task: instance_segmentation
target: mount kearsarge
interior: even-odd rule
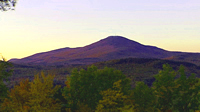
[[[177,52],[169,51],[159,48],[152,46],[143,45],[139,43],[120,36],[110,36],[106,38],[92,44],[88,45],[84,47],[74,48],[67,48],[69,47],[64,48],[36,54],[20,59],[13,59],[9,60],[10,62],[18,64],[24,64],[45,65],[61,65],[82,64],[91,64],[96,62],[105,61],[116,59],[129,58],[147,58],[164,59],[178,61],[183,61],[193,63],[197,65],[200,65],[200,53]]]

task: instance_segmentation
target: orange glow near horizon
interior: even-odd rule
[[[145,45],[149,45],[156,46],[163,49],[171,51],[194,52],[200,52],[200,14],[200,4],[198,0],[190,0],[192,1],[180,0],[175,1],[173,0],[162,1],[152,0],[151,2],[147,0],[138,1],[126,0],[128,1],[120,0],[116,1],[112,0],[109,1],[105,0],[97,1],[99,0],[84,0],[80,1],[76,0],[62,0],[58,2],[54,0],[49,1],[45,0],[29,0],[27,1],[19,0],[15,11],[0,12],[0,52],[6,59],[27,57],[36,53],[48,51],[66,47],[82,47],[98,41],[112,35],[117,35],[125,37]]]

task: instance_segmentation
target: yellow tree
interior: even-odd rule
[[[19,85],[17,85],[12,89],[11,90],[8,94],[8,97],[10,98],[6,98],[3,103],[2,106],[2,111],[19,111],[24,112],[28,111],[28,110],[30,107],[31,106],[27,104],[30,99],[30,83],[28,79],[26,80],[21,81]]]
[[[104,91],[101,91],[100,93],[103,97],[103,99],[101,100],[99,100],[99,102],[97,106],[97,110],[95,111],[100,112],[115,112],[120,111],[120,108],[123,107],[124,107],[124,102],[126,102],[127,98],[127,96],[123,94],[121,84],[120,85],[121,81],[121,80],[118,81],[113,84],[112,90],[111,88],[110,88]]]
[[[56,85],[54,88],[53,81],[55,76],[50,76],[52,75],[45,76],[44,73],[41,73],[41,75],[36,75],[34,79],[30,84],[31,89],[30,90],[31,97],[29,101],[29,105],[31,105],[31,110],[36,111],[56,111],[60,110],[60,105],[57,100],[54,99],[53,96],[57,91],[60,87],[61,86]]]
[[[41,75],[35,75],[34,81],[30,82],[28,80],[20,82],[20,85],[15,86],[8,94],[8,98],[4,100],[4,102],[2,106],[4,108],[1,110],[6,111],[18,111],[22,112],[31,111],[44,112],[42,111],[55,112],[60,111],[61,106],[58,100],[53,97],[54,95],[60,87],[61,86],[55,86],[54,88],[53,82],[54,76],[50,75],[46,76],[42,72]]]

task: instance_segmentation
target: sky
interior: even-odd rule
[[[21,58],[29,56],[36,53],[43,52],[66,47],[82,47],[103,39],[109,36],[113,36],[117,35],[125,37],[145,45],[151,45],[171,51],[194,52],[200,52],[200,0],[18,0],[15,11],[0,12],[0,54],[7,59],[16,58]]]

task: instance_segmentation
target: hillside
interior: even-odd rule
[[[151,46],[143,45],[139,43],[132,40],[130,40],[124,37],[118,36],[111,36],[94,43],[84,47],[74,48],[64,48],[51,51],[47,52],[39,53],[20,59],[12,59],[8,61],[18,64],[29,64],[34,65],[32,64],[39,65],[60,65],[85,64],[91,64],[97,62],[106,61],[115,59],[130,58],[151,58],[162,59],[166,59],[181,61],[195,62],[195,64],[199,64],[199,60],[194,61],[190,61],[200,57],[199,53],[197,57],[187,58],[187,60],[183,59],[179,60],[176,58],[170,58],[173,57],[177,57],[186,53],[181,52],[172,52],[161,49],[154,46]],[[191,53],[188,55],[193,54],[195,53]]]
[[[149,85],[150,86],[154,80],[153,76],[158,73],[158,71],[162,69],[162,65],[167,63],[176,70],[178,70],[180,65],[184,65],[186,69],[186,73],[195,73],[197,77],[200,77],[200,66],[198,66],[194,64],[186,62],[181,62],[168,60],[156,59],[136,58],[127,58],[125,59],[119,59],[94,63],[93,65],[97,66],[99,69],[103,69],[104,67],[108,67],[116,69],[122,71],[126,76],[131,78],[133,83],[136,81],[143,81]],[[13,67],[14,73],[13,71],[13,76],[10,77],[10,81],[12,82],[10,86],[12,87],[12,85],[17,83],[23,79],[28,78],[33,80],[33,76],[41,72],[42,71],[46,73],[56,74],[55,81],[55,83],[63,85],[66,80],[66,75],[70,75],[73,68],[84,69],[92,65],[82,65],[58,66],[38,66],[22,65],[14,64]]]

